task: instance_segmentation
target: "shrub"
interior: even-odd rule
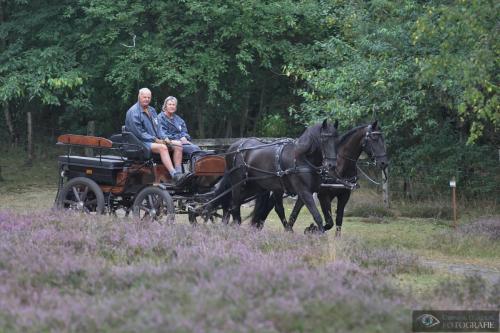
[[[399,207],[400,215],[404,217],[417,218],[429,218],[453,220],[453,212],[452,208],[447,205],[440,203],[430,203],[420,202],[422,203],[408,204],[404,204]]]
[[[259,125],[257,126],[258,130],[258,135],[266,137],[283,137],[289,135],[290,129],[285,118],[279,114],[269,114],[259,121]]]
[[[498,217],[481,218],[470,223],[465,225],[460,226],[459,231],[466,235],[476,235],[483,236],[492,240],[500,240],[500,217],[496,216]]]
[[[395,247],[383,248],[379,247],[375,248],[370,247],[362,243],[361,239],[343,237],[340,248],[343,254],[349,259],[363,267],[374,269],[378,271],[391,274],[412,273],[417,273],[428,272],[430,269],[422,264],[418,258],[418,256],[404,249]]]

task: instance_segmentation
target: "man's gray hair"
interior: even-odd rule
[[[143,88],[139,89],[138,95],[138,99],[139,97],[142,93],[149,92],[151,95],[151,90],[147,88]]]
[[[162,110],[166,110],[167,104],[170,101],[174,101],[177,106],[178,103],[177,98],[173,96],[168,96],[165,100],[163,105]]]

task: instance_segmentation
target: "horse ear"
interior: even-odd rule
[[[378,121],[378,120],[375,120],[372,124],[371,126],[374,131],[377,127]]]
[[[334,128],[337,129],[338,129],[339,122],[338,119],[336,119],[334,124]]]
[[[324,119],[323,123],[322,124],[322,129],[327,129],[327,119]]]

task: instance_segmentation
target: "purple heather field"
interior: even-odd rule
[[[166,225],[105,217],[74,215],[48,211],[26,215],[0,210],[0,332],[38,332],[61,331],[92,332],[383,332],[407,332],[411,330],[411,310],[431,307],[496,309],[500,307],[500,284],[487,285],[492,289],[484,293],[485,283],[479,277],[441,285],[430,298],[423,299],[415,296],[410,288],[400,288],[390,279],[396,274],[426,271],[415,255],[396,248],[370,250],[359,238],[349,237],[335,240],[329,236],[295,234],[266,230],[257,231],[247,226],[238,227],[215,224],[192,226],[181,223]]]

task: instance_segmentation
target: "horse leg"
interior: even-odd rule
[[[289,230],[292,231],[293,231],[293,227],[300,212],[300,211],[304,205],[303,201],[298,197],[295,203],[291,214],[288,222]]]
[[[304,191],[298,193],[300,197],[310,212],[318,228],[318,231],[322,233],[324,232],[323,221],[320,213],[317,208],[313,198],[312,193]]]
[[[319,194],[318,192],[318,197],[321,207],[325,221],[325,231],[330,230],[333,226],[334,224],[331,212],[331,206],[332,198],[328,193],[324,192],[320,192]]]
[[[336,223],[336,230],[335,234],[336,238],[341,236],[341,231],[343,220],[344,210],[347,203],[350,197],[351,191],[346,191],[346,192],[339,195],[337,201]]]
[[[269,191],[258,194],[255,200],[254,210],[252,216],[251,225],[257,228],[262,228],[266,218],[269,212],[274,204],[275,202],[271,202],[272,206],[269,209],[270,201],[272,201],[272,197],[270,197]]]
[[[227,225],[229,222],[231,211],[229,208],[225,208],[224,210],[223,208],[222,223],[223,223]]]
[[[240,186],[236,186],[234,187],[233,188],[232,195],[231,214],[233,218],[233,223],[235,223],[239,225],[241,225],[241,210],[240,212],[242,199],[241,193],[242,187]]]
[[[288,225],[283,204],[283,192],[281,191],[277,192],[273,191],[272,197],[274,198],[274,207],[275,211],[280,219],[283,226],[286,231],[290,231],[291,230]]]

